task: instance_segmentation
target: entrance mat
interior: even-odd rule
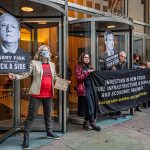
[[[0,150],[22,150],[23,134],[19,133],[18,135],[14,135],[8,138],[2,143],[0,145]],[[29,139],[30,143],[29,141],[30,145],[30,149],[38,147],[43,146],[50,143],[54,141],[56,139],[50,139],[46,138],[46,132],[32,132],[30,135],[30,141]],[[59,132],[59,133],[54,132],[59,136],[62,136],[63,134]]]
[[[103,119],[105,118],[99,118],[97,119],[97,123],[96,124],[102,127],[111,126],[112,125],[121,123],[132,119],[134,117],[131,115],[127,115],[124,117],[120,117],[116,119],[107,118]]]

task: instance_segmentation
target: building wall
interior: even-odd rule
[[[107,12],[107,11],[123,13],[124,11],[123,6],[124,0],[69,0],[69,2],[83,6],[90,7],[88,8],[93,8],[93,9],[102,11]],[[93,16],[85,14],[75,11],[73,11],[69,10],[69,17],[78,18],[86,18],[91,17]]]

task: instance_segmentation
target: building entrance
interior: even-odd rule
[[[56,70],[57,74],[61,74],[62,71],[61,64],[62,55],[60,50],[61,44],[61,42],[62,30],[60,26],[61,20],[57,19],[50,19],[34,20],[30,19],[22,21],[21,22],[21,34],[20,47],[26,50],[30,55],[32,60],[33,58],[34,60],[34,56],[38,49],[41,45],[48,45],[52,54],[52,59],[51,61],[55,63],[56,67]],[[21,80],[20,85],[21,102],[20,113],[21,123],[22,125],[27,115],[28,109],[29,98],[28,91],[32,81],[32,76],[31,76],[24,80]],[[61,107],[62,109],[62,100],[60,91],[56,90],[55,91],[55,96],[51,104],[52,104],[52,112],[51,112],[53,120],[54,125],[53,125],[56,130],[62,130],[61,119],[62,121]],[[34,126],[33,130],[41,130],[45,129],[43,117],[43,109],[42,104],[39,109],[37,117],[33,126]]]
[[[91,57],[91,63],[95,70],[100,70],[102,65],[100,60],[101,60],[102,55],[106,49],[104,39],[104,34],[106,30],[111,30],[114,34],[114,46],[117,51],[125,51],[127,54],[128,67],[130,68],[132,65],[132,34],[133,24],[132,20],[118,16],[102,16],[104,17],[100,17],[81,19],[70,21],[69,28],[69,66],[71,70],[71,74],[70,78],[72,82],[71,83],[71,88],[70,92],[68,96],[69,100],[69,107],[70,113],[69,117],[71,122],[74,123],[79,124],[83,124],[83,118],[78,117],[77,115],[78,103],[78,99],[76,89],[77,83],[75,75],[75,67],[78,62],[79,57],[82,52],[88,51]]]
[[[63,78],[65,77],[65,73],[63,70],[65,66],[63,63],[64,55],[66,48],[66,40],[65,42],[66,36],[66,18],[64,8],[59,6],[54,3],[47,0],[41,2],[41,0],[28,0],[28,2],[25,0],[7,0],[9,1],[4,1],[0,3],[0,15],[6,12],[16,17],[20,24],[20,29],[21,35],[19,43],[19,47],[25,50],[29,54],[31,59],[34,59],[34,55],[37,51],[39,46],[44,45],[49,45],[52,55],[52,62],[54,62],[56,66],[56,72]],[[21,130],[26,117],[28,112],[29,97],[28,93],[32,80],[32,75],[26,79],[19,81],[10,81],[7,74],[1,74],[0,77],[0,142],[4,141],[7,137],[11,135],[15,132]],[[52,101],[51,106],[52,107],[51,111],[53,122],[53,130],[62,131],[66,132],[66,101],[65,94],[61,91],[55,90],[55,95]],[[32,131],[45,131],[45,128],[43,120],[43,112],[42,107],[40,107],[38,113],[37,117],[33,125]],[[28,4],[28,9],[24,9],[24,5]]]

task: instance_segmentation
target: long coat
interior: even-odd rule
[[[30,72],[25,73],[21,74],[17,74],[16,77],[16,79],[24,79],[28,77],[28,76],[32,74],[33,75],[33,79],[29,92],[29,94],[34,94],[32,95],[39,94],[40,94],[41,83],[43,74],[42,63],[41,61],[32,60],[30,64]],[[53,96],[54,94],[54,81],[57,75],[56,74],[55,68],[55,64],[51,62],[49,62],[50,67],[52,76],[52,82]]]

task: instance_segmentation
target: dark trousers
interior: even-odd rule
[[[28,111],[28,115],[24,123],[24,130],[28,132],[29,133],[32,126],[34,120],[38,112],[38,110],[40,106],[41,102],[43,106],[43,108],[44,118],[46,130],[47,132],[51,132],[52,131],[51,118],[51,113],[50,115],[51,107],[51,99],[49,98],[35,98],[31,96],[30,99],[30,101]]]
[[[84,120],[88,122],[89,120],[90,123],[94,123],[95,122],[94,117],[94,115],[92,115],[88,117],[84,117]]]

